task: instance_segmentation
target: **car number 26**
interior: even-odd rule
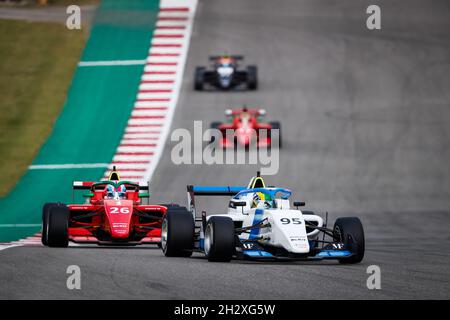
[[[285,218],[281,218],[280,220],[282,224],[291,224],[289,223],[296,224],[301,224],[301,222],[300,218],[291,218],[293,219]]]
[[[127,214],[131,212],[130,211],[128,207],[111,207],[110,209],[110,213],[114,214],[117,213]]]

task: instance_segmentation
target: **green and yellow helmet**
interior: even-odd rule
[[[264,207],[267,208],[273,208],[274,206],[274,200],[271,195],[268,194],[263,192],[255,192],[253,195],[252,208],[256,208],[257,207],[259,203],[264,203]]]

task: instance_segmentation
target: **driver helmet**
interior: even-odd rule
[[[118,194],[118,198],[121,199],[126,199],[126,189],[125,185],[120,185],[118,188],[117,192]]]
[[[222,66],[227,67],[231,66],[232,61],[230,57],[221,57],[219,60],[219,64]]]
[[[267,194],[260,192],[256,192],[253,196],[252,208],[257,208],[266,209],[275,208],[275,203],[272,197],[268,194]]]
[[[114,199],[115,191],[113,186],[111,185],[107,185],[104,192],[104,198],[107,199]]]

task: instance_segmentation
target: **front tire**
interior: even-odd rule
[[[279,130],[279,147],[281,150],[282,146],[282,138],[281,127],[281,123],[277,121],[276,121],[268,123],[271,125],[271,129],[275,129]],[[271,134],[271,139],[272,139],[272,135]],[[271,140],[271,145],[272,143],[272,141]]]
[[[58,206],[58,203],[45,203],[42,210],[42,220],[41,237],[41,241],[44,246],[47,246],[48,244],[47,238],[48,230],[48,218],[50,210],[51,207]]]
[[[194,220],[192,215],[189,211],[182,207],[172,208],[168,209],[162,224],[161,237],[161,247],[166,257],[188,257],[192,255],[194,244]]]
[[[209,219],[205,229],[205,237],[204,248],[206,256],[210,262],[228,262],[231,260],[236,248],[235,241],[235,234],[234,223],[232,219],[228,217],[214,216]]]
[[[59,205],[57,206],[51,206],[49,210],[48,218],[47,239],[47,243],[49,247],[68,247],[68,224],[70,211],[68,207],[64,205]]]
[[[351,257],[339,259],[339,262],[343,264],[353,264],[361,262],[363,259],[365,251],[365,239],[363,227],[361,222],[359,218],[355,217],[347,217],[343,218],[338,218],[335,223],[333,230],[335,240],[342,242],[353,254]]]
[[[205,67],[197,67],[195,71],[194,84],[194,89],[198,91],[199,91],[203,90],[204,86],[205,74]]]
[[[256,90],[258,86],[257,75],[257,67],[255,66],[248,66],[247,69],[247,85],[249,90]]]

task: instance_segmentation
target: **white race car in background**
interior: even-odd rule
[[[162,249],[166,256],[191,256],[193,251],[203,252],[210,261],[229,261],[233,258],[307,260],[337,259],[340,263],[360,263],[364,257],[365,243],[363,227],[359,219],[355,217],[337,218],[333,229],[327,228],[325,220],[311,211],[302,210],[298,207],[305,206],[305,202],[293,202],[294,210],[288,201],[292,191],[283,188],[267,187],[259,173],[250,180],[248,187],[234,187],[188,186],[189,210],[181,207],[168,213],[163,220],[161,240]],[[195,196],[232,196],[228,206],[228,212],[224,214],[208,214],[203,210],[198,218],[195,202]]]

